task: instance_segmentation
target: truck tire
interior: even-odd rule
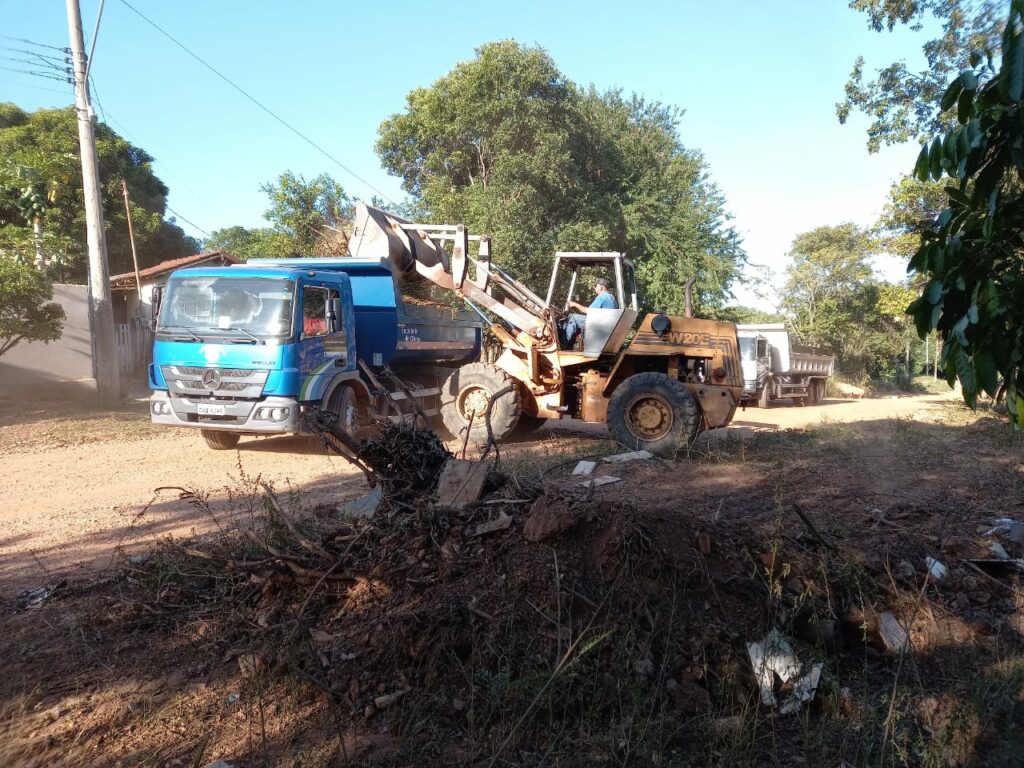
[[[238,445],[240,438],[240,434],[231,432],[216,430],[208,430],[202,429],[200,433],[209,448],[216,450],[229,450],[234,448]]]
[[[338,415],[338,420],[332,425],[334,430],[342,432],[353,441],[357,440],[360,426],[359,408],[355,392],[351,386],[341,385],[332,393],[328,403],[328,410]]]
[[[758,407],[762,409],[768,409],[770,406],[770,382],[765,381],[758,395]]]
[[[608,403],[608,428],[613,438],[625,446],[634,450],[645,449],[660,457],[671,458],[695,440],[700,424],[700,411],[693,397],[682,383],[662,373],[646,372],[631,376],[615,389]]]
[[[441,394],[441,415],[445,428],[458,440],[465,440],[472,413],[472,423],[469,434],[469,442],[478,445],[486,444],[488,438],[485,420],[485,413],[489,401],[496,393],[504,392],[494,400],[490,417],[491,431],[496,442],[506,438],[513,432],[521,416],[520,395],[517,383],[505,372],[491,364],[471,363],[457,370],[449,376],[443,386]]]

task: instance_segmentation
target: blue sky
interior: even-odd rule
[[[231,225],[259,226],[268,203],[258,187],[288,169],[308,177],[327,171],[356,199],[376,192],[401,200],[399,182],[382,171],[373,149],[379,122],[404,107],[406,93],[444,74],[486,41],[509,38],[545,47],[570,79],[602,89],[617,87],[684,108],[680,131],[684,144],[703,153],[752,262],[782,273],[793,236],[817,226],[851,221],[868,226],[882,209],[889,184],[912,167],[918,148],[911,144],[868,155],[865,146],[866,121],[858,117],[840,127],[833,111],[856,55],[865,54],[869,71],[899,58],[920,65],[920,38],[906,31],[878,35],[842,0],[679,2],[392,2],[388,3],[258,0],[129,0],[136,8],[338,158],[367,185],[310,147],[161,35],[118,0],[106,0],[92,71],[98,102],[113,127],[156,158],[155,170],[170,188],[169,204],[188,233],[198,235]],[[68,45],[64,2],[0,1],[0,55],[18,58],[16,37],[59,47]],[[0,69],[0,99],[30,109],[68,105],[71,86]],[[87,39],[91,34],[100,0],[80,0]],[[887,275],[899,276],[900,265],[888,264]],[[19,68],[25,65],[4,59],[0,65]]]

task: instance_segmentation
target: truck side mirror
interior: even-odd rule
[[[331,333],[337,332],[342,329],[342,323],[343,313],[342,300],[339,298],[333,298],[328,301],[327,310],[327,314],[328,326]]]
[[[155,286],[152,290],[151,296],[150,309],[151,314],[150,319],[150,325],[153,332],[157,328],[162,301],[163,286]]]

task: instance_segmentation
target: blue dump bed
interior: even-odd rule
[[[458,365],[478,359],[482,342],[482,325],[473,314],[440,307],[404,303],[398,289],[398,280],[383,259],[325,258],[253,259],[246,263],[248,267],[284,267],[306,271],[345,272],[350,278],[354,303],[356,347],[360,358],[372,365],[386,364],[401,368],[419,365]]]

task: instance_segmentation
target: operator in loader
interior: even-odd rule
[[[596,296],[588,307],[574,301],[569,301],[569,306],[579,312],[567,315],[561,323],[562,338],[562,349],[572,349],[580,335],[585,333],[586,315],[588,309],[617,309],[617,303],[609,288],[610,284],[609,280],[603,277],[598,277],[595,282]]]

